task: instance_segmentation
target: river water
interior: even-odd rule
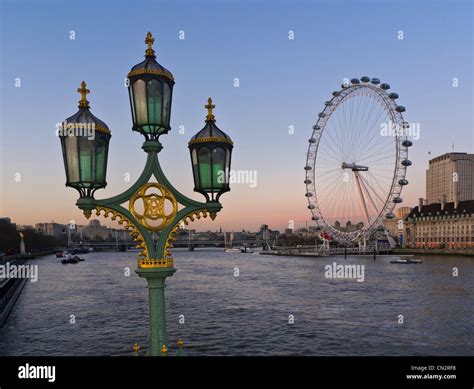
[[[392,257],[380,257],[375,261],[370,257],[326,258],[278,257],[255,254],[225,253],[221,250],[202,249],[193,252],[174,250],[176,272],[169,280],[166,290],[168,331],[172,353],[179,336],[184,340],[184,350],[187,355],[474,355],[474,259],[458,257],[425,257],[422,264],[410,265],[389,264]],[[82,255],[86,260],[77,264],[63,265],[55,257],[45,257],[31,262],[38,265],[39,280],[35,283],[28,282],[10,316],[0,331],[0,355],[133,355],[132,346],[136,342],[142,346],[140,354],[146,353],[148,333],[148,308],[146,282],[135,274],[136,253],[99,252]],[[334,263],[364,265],[365,275],[364,283],[349,279],[325,279],[325,265]],[[459,276],[453,277],[453,267],[459,268]],[[179,324],[180,315],[184,315],[184,324]],[[126,268],[132,268],[130,276],[126,276]],[[71,314],[76,320],[71,325]]]

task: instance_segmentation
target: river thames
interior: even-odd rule
[[[193,252],[174,250],[176,274],[168,280],[166,291],[168,331],[171,355],[176,348],[177,338],[183,338],[185,355],[474,355],[474,259],[459,257],[424,257],[422,264],[408,265],[390,264],[391,257],[378,257],[376,261],[369,257],[300,258],[244,254],[202,249]],[[146,282],[135,274],[136,252],[98,252],[84,255],[85,261],[77,264],[63,265],[53,256],[41,258],[30,262],[38,265],[38,283],[28,282],[0,333],[0,355],[133,355],[132,348],[135,341],[141,345],[140,356],[146,353],[148,333],[148,302]],[[365,266],[365,281],[325,278],[325,266],[335,261],[339,264],[357,264]],[[459,268],[459,276],[453,277],[453,267]],[[130,276],[126,276],[126,268],[131,268]],[[76,320],[71,325],[71,314]],[[398,322],[403,314],[403,324]]]

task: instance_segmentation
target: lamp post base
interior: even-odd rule
[[[162,352],[162,350],[167,350],[169,347],[168,338],[166,328],[165,301],[165,294],[164,290],[166,277],[173,276],[176,270],[175,268],[137,268],[136,273],[141,277],[146,278],[148,284],[149,296],[150,323],[149,346],[148,356],[157,356],[167,354]]]

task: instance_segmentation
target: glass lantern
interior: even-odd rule
[[[147,140],[157,140],[160,135],[165,134],[170,130],[170,124],[172,93],[174,82],[173,75],[156,61],[155,52],[152,47],[154,40],[152,34],[148,32],[145,42],[149,47],[145,52],[145,60],[134,66],[128,74],[128,86],[132,116],[133,126],[132,130],[142,133]]]
[[[106,175],[108,151],[111,134],[106,124],[92,114],[90,111],[89,103],[86,98],[86,94],[90,92],[86,87],[86,83],[83,81],[78,91],[82,95],[79,105],[79,111],[74,115],[65,120],[59,130],[59,135],[61,142],[66,175],[66,186],[72,187],[79,191],[81,198],[86,197],[92,197],[95,190],[106,187]]]
[[[189,140],[189,146],[193,171],[194,185],[195,183],[194,191],[201,193],[206,197],[207,201],[217,201],[222,194],[230,190],[230,176],[231,156],[233,147],[233,143],[230,137],[217,127],[215,123],[215,117],[212,111],[215,107],[212,103],[212,99],[208,98],[208,104],[204,107],[208,109],[205,127]]]

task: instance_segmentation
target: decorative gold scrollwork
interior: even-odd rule
[[[138,189],[131,198],[129,204],[129,210],[138,221],[144,227],[153,231],[161,231],[173,221],[177,213],[178,209],[177,201],[171,192],[166,187],[159,183],[147,183]],[[136,210],[136,203],[141,200],[143,207],[143,211]],[[165,208],[165,204],[167,200],[171,203],[172,209],[167,211]],[[147,194],[151,188],[157,189],[158,193],[154,192]]]

